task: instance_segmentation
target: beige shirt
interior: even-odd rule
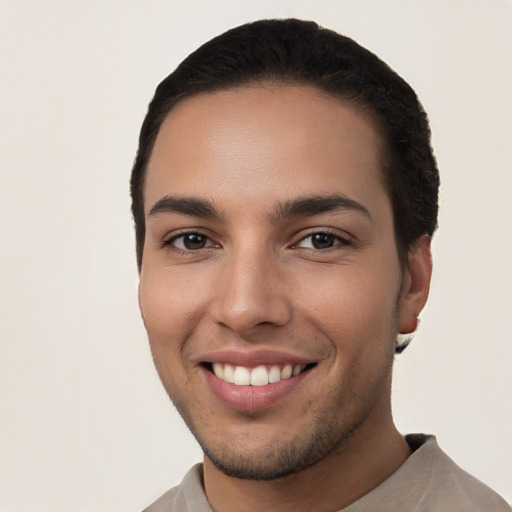
[[[394,474],[373,490],[339,512],[508,512],[512,511],[510,506],[497,494],[478,480],[461,469],[440,449],[434,436],[428,436],[420,434],[406,435],[406,439],[414,452],[408,459]],[[186,475],[180,485],[170,490],[143,512],[212,512],[204,492],[202,464],[196,464]]]

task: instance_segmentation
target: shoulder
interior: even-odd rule
[[[342,511],[345,512],[365,512],[375,510],[382,512],[440,512],[448,510],[452,512],[511,512],[511,508],[499,495],[477,479],[460,468],[438,445],[435,437],[421,434],[413,434],[405,437],[413,452],[407,461],[391,476],[371,492]]]
[[[408,470],[409,475],[403,475],[405,485],[409,482],[411,486],[422,492],[418,497],[418,510],[444,510],[448,508],[455,512],[474,512],[478,511],[495,512],[511,512],[510,506],[495,492],[486,485],[459,467],[439,446],[434,436],[428,436],[420,434],[414,434],[406,437],[407,440],[414,452],[403,468]]]
[[[169,490],[161,496],[153,503],[143,510],[143,512],[173,512],[178,509],[174,506],[176,496],[180,491],[181,484]]]
[[[468,512],[484,510],[490,512],[511,512],[511,508],[504,499],[482,482],[459,467],[438,445],[435,437],[428,437],[426,443],[418,452],[418,465],[421,464],[425,469],[423,476],[425,484],[428,498],[431,503],[439,506],[439,511],[444,506],[450,505],[451,510]]]
[[[212,512],[204,493],[202,464],[197,464],[191,468],[185,476],[181,484],[169,490],[142,512]]]

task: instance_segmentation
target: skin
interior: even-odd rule
[[[167,116],[156,140],[145,183],[146,235],[140,277],[139,301],[155,364],[165,388],[205,452],[204,481],[209,502],[215,511],[276,510],[338,510],[358,499],[391,475],[410,455],[409,447],[394,426],[390,408],[391,378],[396,333],[414,331],[416,319],[427,299],[431,273],[430,240],[423,235],[411,249],[407,269],[399,264],[390,201],[385,189],[381,167],[384,158],[383,141],[371,117],[359,108],[309,87],[267,85],[199,95],[180,102]],[[221,402],[205,382],[204,354],[226,349],[247,353],[265,348],[315,363],[291,392],[271,406],[256,410],[238,410]],[[353,203],[330,211],[287,211],[283,206],[304,197],[334,197],[348,198]],[[168,195],[205,200],[217,210],[215,218],[194,208],[179,212],[170,207],[155,208]],[[192,246],[182,233],[199,233],[199,244]],[[323,233],[324,247],[313,244],[312,233]]]

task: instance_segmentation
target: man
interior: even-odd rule
[[[433,437],[420,435],[401,436],[392,421],[390,401],[393,356],[405,348],[417,326],[418,317],[427,300],[431,274],[430,241],[436,227],[439,177],[431,147],[428,120],[412,89],[375,56],[351,40],[308,22],[293,20],[264,20],[228,31],[195,51],[158,87],[143,125],[131,182],[140,280],[139,302],[155,363],[164,387],[204,451],[204,463],[193,468],[182,482],[146,510],[151,511],[309,511],[510,510],[498,495],[457,467],[438,447]]]

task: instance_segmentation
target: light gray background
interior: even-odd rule
[[[442,175],[441,217],[434,245],[435,272],[429,305],[422,316],[422,328],[411,348],[396,360],[393,411],[402,432],[436,432],[441,445],[459,464],[512,500],[511,318],[512,314],[512,157],[512,3],[506,0],[328,1],[271,0],[163,1],[0,0],[0,115],[1,217],[0,510],[12,512],[136,511],[176,482],[202,454],[166,397],[154,371],[136,302],[137,279],[128,192],[128,178],[146,105],[157,83],[199,44],[230,27],[262,17],[297,17],[313,19],[354,38],[390,63],[416,89],[431,118],[433,140]]]

